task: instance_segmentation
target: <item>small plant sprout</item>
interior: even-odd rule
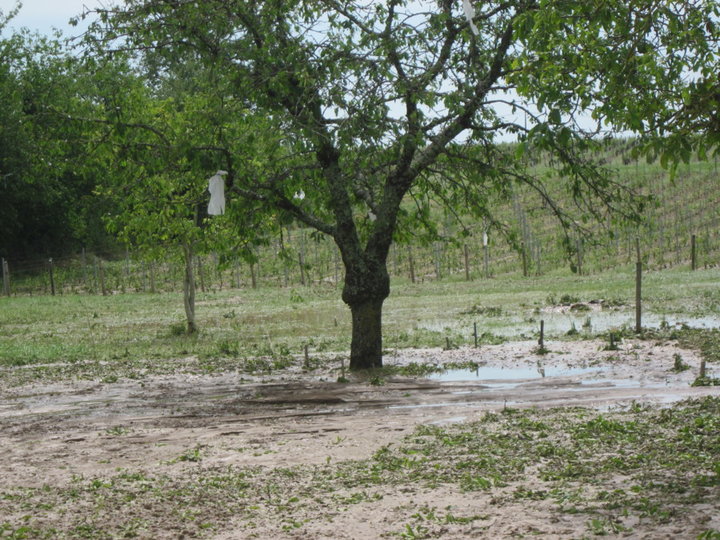
[[[677,353],[673,355],[674,363],[673,367],[673,371],[678,372],[682,372],[690,369],[690,366],[683,362],[681,355]]]
[[[202,460],[201,450],[201,446],[196,446],[196,447],[178,456],[175,461],[184,462],[191,462],[196,463]]]
[[[609,342],[607,346],[606,346],[604,350],[609,351],[615,351],[619,350],[618,341],[617,342],[617,337],[614,332],[610,332],[609,335]]]

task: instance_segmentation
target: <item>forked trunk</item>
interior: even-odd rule
[[[352,370],[378,368],[382,366],[382,305],[384,300],[372,300],[350,305],[352,317],[352,334],[350,368]]]
[[[195,320],[195,288],[193,264],[194,256],[192,246],[187,244],[183,246],[185,263],[185,269],[183,287],[184,305],[187,322],[187,333],[190,334],[197,332],[198,329]]]

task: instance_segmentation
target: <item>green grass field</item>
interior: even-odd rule
[[[282,363],[282,359],[301,354],[307,344],[311,352],[334,352],[341,356],[348,351],[350,335],[349,311],[339,298],[339,291],[333,286],[245,289],[200,293],[196,302],[200,334],[189,336],[183,333],[184,316],[181,293],[111,295],[107,296],[76,295],[0,298],[0,367],[23,366],[23,369],[1,370],[0,376],[16,381],[76,378],[140,377],[145,373],[171,373],[181,369],[208,372],[240,367],[251,358],[268,357]],[[625,331],[634,324],[634,269],[627,267],[603,275],[578,276],[562,271],[536,278],[511,277],[472,281],[446,280],[412,284],[404,279],[395,279],[384,310],[384,344],[387,349],[410,347],[445,347],[449,339],[453,346],[474,345],[473,329],[476,323],[481,342],[535,337],[541,319],[548,319],[548,336],[557,339],[571,339],[565,335],[573,324],[579,331],[584,323],[586,332]],[[658,326],[667,322],[697,320],[716,327],[720,318],[720,269],[694,271],[669,270],[646,273],[643,285],[643,304],[647,326]],[[598,312],[554,315],[547,310],[565,300],[576,302],[605,301],[606,308]]]

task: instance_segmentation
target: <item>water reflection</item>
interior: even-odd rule
[[[594,311],[580,314],[562,313],[544,313],[535,315],[530,319],[517,316],[484,320],[478,323],[478,329],[501,337],[513,338],[523,335],[533,335],[539,331],[539,321],[544,319],[545,335],[563,335],[573,328],[579,332],[600,333],[624,327],[634,328],[635,322],[634,313],[613,311]],[[654,329],[687,326],[692,328],[709,329],[720,328],[720,316],[714,315],[701,316],[661,315],[648,313],[643,315],[642,323],[644,328]],[[418,322],[416,328],[443,333],[450,331],[472,336],[472,323],[468,324],[467,320],[459,321],[436,320]]]
[[[480,366],[475,370],[461,369],[448,370],[444,372],[431,375],[430,379],[446,382],[475,381],[501,381],[535,379],[539,378],[563,376],[572,376],[601,371],[600,367],[577,368],[563,367],[545,367],[538,365],[536,366],[530,366],[510,368],[484,366]]]

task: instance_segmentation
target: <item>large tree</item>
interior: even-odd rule
[[[404,205],[409,200],[468,201],[469,211],[490,215],[486,194],[520,181],[534,187],[567,227],[582,224],[549,195],[542,178],[533,174],[523,153],[530,150],[547,152],[575,202],[592,215],[614,209],[631,214],[638,210],[610,175],[590,161],[590,149],[605,128],[640,134],[656,152],[666,152],[663,130],[672,130],[682,110],[691,111],[693,93],[717,90],[717,3],[661,0],[517,0],[484,2],[384,0],[128,0],[122,5],[98,11],[88,40],[106,55],[121,51],[151,55],[157,67],[196,57],[226,76],[233,98],[245,100],[253,114],[264,114],[284,135],[281,149],[264,156],[236,156],[236,173],[227,180],[233,194],[281,211],[335,239],[346,270],[342,297],[352,312],[351,368],[358,369],[382,365],[381,312],[390,290],[386,259],[399,227],[424,221],[428,204]],[[680,157],[711,138],[683,138]],[[520,143],[511,153],[497,141],[515,136]]]

